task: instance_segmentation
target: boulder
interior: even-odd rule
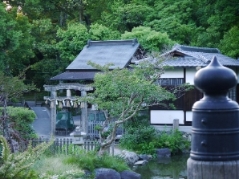
[[[134,152],[123,150],[121,154],[120,153],[120,157],[122,157],[127,163],[127,164],[131,165],[135,165],[133,164],[139,160],[139,156]]]
[[[121,178],[120,174],[116,171],[112,169],[108,168],[97,168],[99,169],[95,169],[95,179],[121,179]]]
[[[139,155],[139,160],[147,160],[148,161],[152,159],[153,158],[152,155],[142,154]]]
[[[156,149],[156,152],[157,158],[166,158],[164,157],[168,158],[171,157],[171,152],[169,148],[159,148],[161,149]]]
[[[141,179],[141,175],[133,171],[127,170],[124,171],[120,173],[121,177],[121,179]]]
[[[149,161],[145,160],[138,160],[135,164],[134,162],[134,166],[140,166],[144,165]]]

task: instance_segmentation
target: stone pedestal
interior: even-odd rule
[[[190,179],[238,179],[239,177],[239,160],[231,161],[197,161],[190,158],[189,158],[187,162],[187,178]]]

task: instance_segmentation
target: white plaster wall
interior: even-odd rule
[[[171,69],[165,70],[165,73],[161,75],[161,78],[184,78],[184,75],[183,68],[173,68],[175,69]]]
[[[186,121],[192,121],[192,111],[187,111],[186,114]]]
[[[196,68],[187,68],[186,71],[186,78],[185,76],[186,80],[185,79],[186,83],[188,83],[192,85],[194,85],[194,77],[196,72]]]
[[[184,112],[180,110],[151,110],[150,113],[151,119],[150,117],[151,123],[152,124],[173,124],[173,120],[175,119],[179,119],[179,124],[184,124]]]

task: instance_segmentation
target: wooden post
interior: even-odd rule
[[[54,136],[55,136],[55,132],[56,120],[56,102],[57,92],[55,91],[51,91],[51,97],[52,101],[50,101],[50,111],[51,127],[51,135]]]
[[[82,125],[81,123],[82,131],[83,131],[87,134],[85,135],[88,135],[88,114],[87,109],[88,111],[87,106],[87,102],[82,102],[80,103],[84,103],[83,108],[81,108],[81,119]],[[81,91],[81,96],[84,97],[87,95],[86,91]]]
[[[179,119],[174,119],[173,122],[173,130],[174,130],[178,129],[179,125]]]

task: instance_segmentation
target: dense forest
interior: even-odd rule
[[[23,71],[26,71],[26,82],[34,82],[40,89],[44,84],[48,84],[50,77],[62,72],[81,50],[86,43],[88,39],[95,40],[109,40],[137,38],[143,47],[148,51],[154,51],[159,52],[168,47],[177,44],[219,48],[221,52],[234,58],[239,58],[239,0],[222,0],[218,1],[212,0],[134,0],[10,0],[0,2],[0,70],[7,75],[16,76]]]

